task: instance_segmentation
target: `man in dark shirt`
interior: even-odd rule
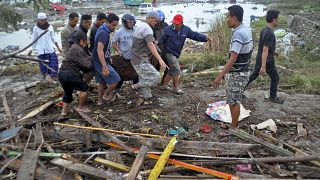
[[[92,70],[91,57],[83,50],[87,45],[87,35],[82,32],[78,32],[75,37],[75,42],[71,47],[69,52],[68,52],[66,57],[63,61],[59,71],[58,77],[64,91],[63,102],[64,102],[63,109],[61,114],[66,116],[69,111],[69,104],[74,100],[72,95],[74,90],[80,91],[79,96],[79,104],[77,108],[78,111],[86,112],[90,112],[90,109],[85,106],[85,100],[87,96],[87,91],[90,87],[83,81],[83,73]]]
[[[116,87],[119,81],[121,80],[118,74],[111,65],[111,61],[110,57],[111,51],[111,47],[110,34],[117,28],[119,21],[119,17],[115,14],[109,14],[107,18],[107,23],[103,24],[98,30],[95,37],[94,47],[92,52],[93,62],[93,66],[95,73],[95,78],[98,85],[98,100],[97,105],[103,105],[103,100],[108,101],[115,101],[115,96],[113,96],[112,92]],[[106,84],[109,86],[107,88],[105,92]]]
[[[80,24],[70,35],[69,40],[70,48],[72,44],[74,44],[76,38],[75,38],[78,32],[82,32],[86,34],[87,34],[91,26],[92,22],[92,16],[90,15],[85,14],[81,16]],[[86,52],[90,55],[88,47],[88,45],[85,49]]]
[[[260,75],[264,75],[268,74],[271,79],[270,92],[270,96],[269,98],[271,102],[279,103],[280,104],[284,103],[284,99],[280,97],[277,96],[277,89],[279,81],[279,77],[275,64],[274,56],[275,52],[276,44],[276,38],[274,33],[274,29],[278,26],[279,22],[278,15],[279,17],[280,12],[276,10],[272,10],[268,11],[266,16],[267,26],[261,31],[260,36],[258,51],[256,62],[255,69],[251,75],[247,84],[246,87]]]
[[[187,26],[183,24],[183,16],[180,14],[178,14],[173,17],[172,25],[165,27],[160,38],[159,45],[163,46],[163,50],[164,56],[167,61],[168,67],[168,72],[165,77],[162,85],[160,89],[166,90],[168,89],[168,85],[171,80],[173,85],[173,89],[172,89],[175,94],[183,94],[184,92],[179,87],[179,82],[181,71],[179,63],[179,58],[186,39],[189,38],[196,41],[204,42],[211,41],[206,35],[198,33],[193,31]]]
[[[106,19],[107,17],[105,13],[99,13],[97,16],[95,23],[94,22],[90,30],[90,38],[89,36],[90,44],[89,51],[91,54],[93,49],[95,36],[97,32],[97,31],[102,24],[106,23]]]

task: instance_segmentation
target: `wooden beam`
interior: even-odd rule
[[[38,158],[39,150],[32,150],[26,149],[23,154],[23,157],[20,168],[19,169],[17,177],[17,180],[34,180],[36,173],[36,169]]]
[[[318,154],[314,154],[316,155],[304,156],[300,156],[294,157],[296,156],[288,157],[278,157],[260,158],[245,159],[233,160],[203,160],[203,162],[194,162],[194,164],[211,165],[222,165],[241,164],[262,163],[277,163],[296,162],[303,162],[315,160],[320,160],[320,155]]]
[[[14,128],[16,126],[16,122],[12,116],[9,106],[7,102],[7,100],[5,94],[1,94],[2,100],[2,101],[6,115],[8,120],[8,124],[10,125],[10,128]]]
[[[26,115],[17,121],[19,122],[24,121],[26,119],[33,117],[47,108],[56,102],[62,98],[60,98],[57,100],[51,100],[40,106],[36,108]]]
[[[158,178],[161,172],[168,160],[170,156],[170,155],[178,141],[177,142],[177,138],[174,136],[170,141],[161,155],[158,160],[150,174],[148,178],[148,180],[153,180]]]
[[[176,145],[174,152],[194,155],[196,154],[200,156],[223,156],[225,155],[229,156],[234,155],[238,155],[250,151],[253,153],[258,152],[261,148],[261,144],[229,143],[213,142],[203,141],[190,141],[180,140]],[[142,137],[136,136],[131,136],[117,135],[116,137],[120,140],[125,141],[127,146],[137,147],[141,147],[143,144],[151,148],[149,149],[159,149],[163,150],[163,148],[169,143],[169,139],[149,138]],[[84,142],[85,141],[82,133],[74,132],[59,131],[59,132],[48,131],[44,133],[45,138],[49,139],[52,138],[52,133],[57,134],[58,138],[64,141],[67,136],[70,140],[72,139]],[[112,142],[112,139],[103,135],[98,136],[95,134],[93,132],[91,137],[93,141],[98,142],[96,141],[103,142]],[[198,157],[203,158],[205,157]]]
[[[133,151],[131,148],[124,144],[124,142],[123,142],[114,136],[110,133],[105,131],[103,131],[104,135],[105,135],[113,141],[111,142],[114,142],[118,144],[125,150],[132,155]],[[99,123],[95,121],[90,117],[84,113],[79,111],[77,111],[78,114],[90,124],[95,127],[102,128],[102,127]]]
[[[62,180],[66,180],[73,179],[71,176],[64,174],[63,175],[60,171],[59,173],[54,171],[43,168],[39,166],[36,169],[36,174],[35,178],[38,179]],[[12,162],[7,166],[7,167],[15,171],[18,171],[21,165],[21,160],[16,160]],[[11,159],[7,159],[7,160],[0,162],[0,165],[4,165]]]
[[[81,174],[87,176],[91,178],[104,179],[110,179],[115,178],[108,174],[104,169],[100,169],[92,167],[91,166],[80,163],[75,163],[71,161],[66,160],[59,158],[58,158],[50,161],[50,163],[67,169],[73,172]]]
[[[143,145],[140,149],[139,153],[138,154],[135,159],[134,163],[133,163],[128,176],[126,179],[127,180],[135,180],[137,176],[140,171],[142,166],[147,153],[149,148],[147,146]]]
[[[190,164],[180,161],[173,159],[168,159],[168,161],[167,162],[171,164],[195,171],[204,173],[215,176],[221,178],[231,180],[239,180],[239,177],[229,174],[206,168]],[[147,153],[147,157],[150,158],[154,159],[159,160],[160,156],[155,154]],[[108,145],[112,147],[119,148],[121,149],[122,148],[118,145],[114,143],[106,143],[106,145]],[[134,148],[132,148],[136,151],[140,151],[138,149]]]
[[[242,139],[243,139],[256,143],[260,144],[265,148],[272,152],[282,156],[294,156],[294,153],[293,153],[289,151],[279,147],[273,144],[267,142],[262,139],[259,138],[249,134],[241,130],[237,129],[229,129],[230,132],[234,135]]]
[[[264,139],[270,141],[275,144],[277,145],[281,142],[279,140],[273,137],[261,132],[257,130],[253,130],[254,134],[256,134],[260,136]],[[283,145],[283,146],[291,151],[295,152],[295,155],[310,155],[308,154],[302,150],[295,147],[289,144],[284,142]],[[315,165],[320,166],[320,161],[311,161],[309,162]]]
[[[129,172],[130,168],[130,167],[114,162],[104,159],[97,157],[94,160],[94,161],[104,165],[104,166],[114,168],[114,169],[126,172]]]

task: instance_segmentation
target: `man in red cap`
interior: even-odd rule
[[[180,13],[174,16],[174,17],[171,25],[165,28],[160,38],[159,45],[163,47],[163,52],[162,52],[168,63],[168,68],[169,66],[168,72],[165,77],[163,83],[161,87],[162,90],[168,90],[168,85],[172,78],[173,84],[173,92],[176,94],[181,94],[185,93],[179,88],[179,81],[181,70],[179,64],[179,59],[178,59],[180,55],[186,39],[189,38],[196,41],[204,42],[211,41],[207,36],[193,31],[187,26],[183,24],[183,17]]]

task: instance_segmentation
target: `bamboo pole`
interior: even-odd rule
[[[116,130],[108,129],[93,127],[80,126],[67,124],[54,122],[53,124],[56,125],[68,127],[74,128],[85,129],[90,130],[103,131],[114,133],[120,134],[131,135],[138,135],[146,137],[159,138],[165,138],[164,136],[148,134],[139,133],[135,133],[126,131],[120,131]]]

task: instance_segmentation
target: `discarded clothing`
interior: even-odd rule
[[[215,102],[208,105],[209,106],[206,111],[206,114],[210,116],[211,118],[215,120],[224,122],[229,123],[231,123],[231,114],[228,103],[227,105],[226,102],[227,101],[217,101],[219,102]],[[239,121],[243,120],[245,118],[250,116],[250,110],[246,110],[243,106],[244,105],[240,104],[240,114]]]

